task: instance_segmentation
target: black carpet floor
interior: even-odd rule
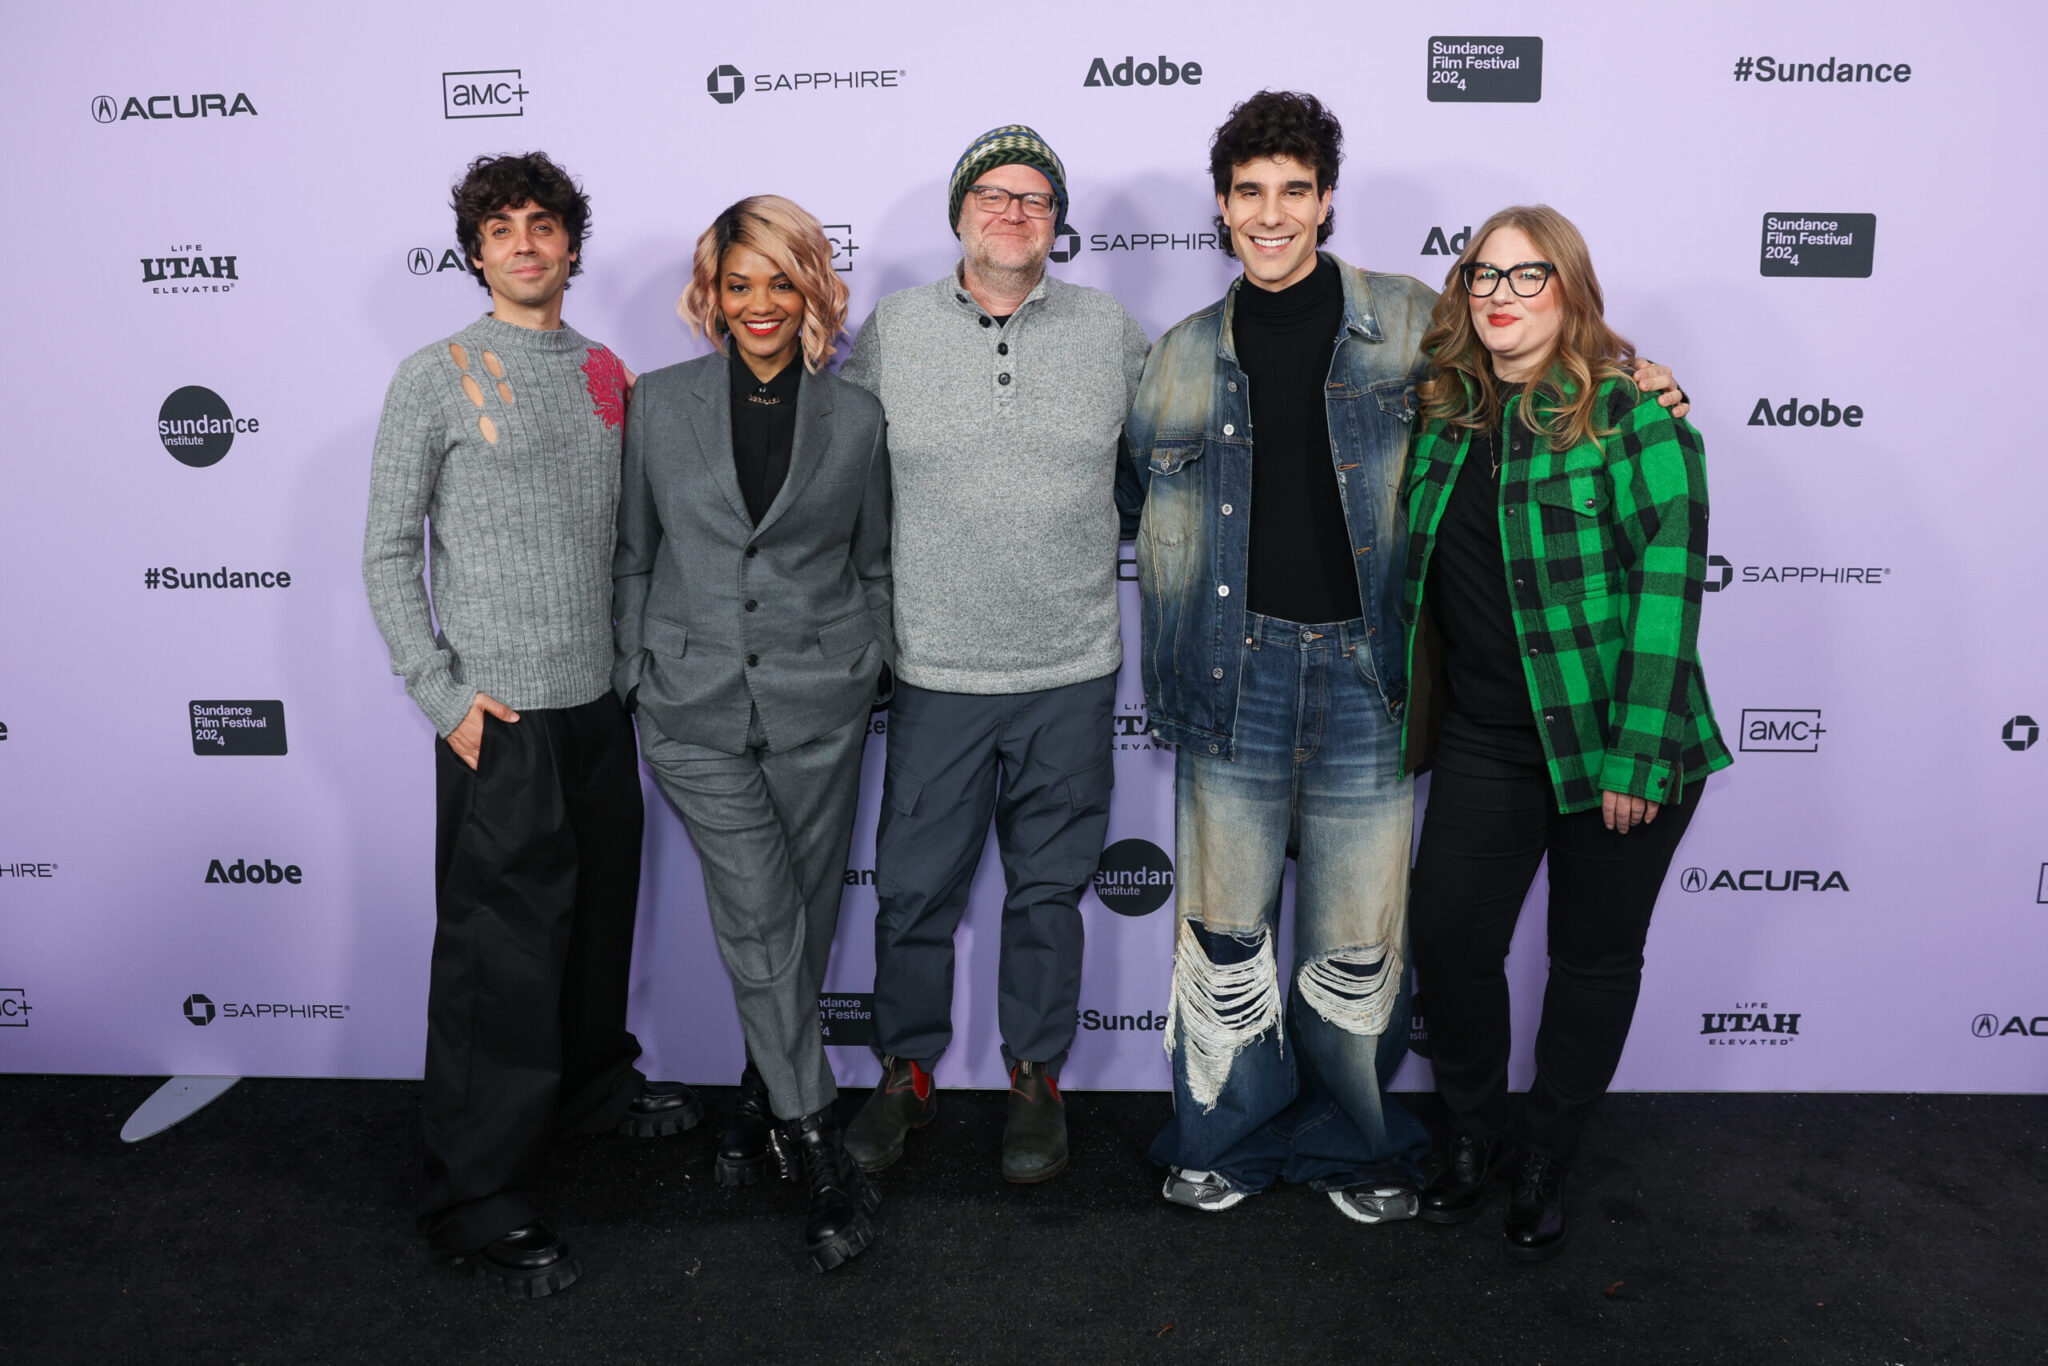
[[[1166,1205],[1143,1152],[1166,1110],[1162,1095],[1070,1093],[1071,1169],[1044,1187],[1009,1188],[996,1175],[1004,1097],[992,1092],[944,1092],[940,1119],[887,1174],[878,1245],[850,1265],[820,1278],[803,1259],[796,1187],[718,1188],[711,1179],[712,1132],[731,1092],[707,1089],[713,1117],[699,1130],[665,1140],[591,1139],[560,1145],[548,1202],[584,1267],[583,1281],[549,1300],[517,1302],[430,1263],[409,1222],[418,1191],[416,1084],[248,1080],[183,1125],[131,1147],[116,1132],[156,1079],[0,1077],[0,1363],[489,1362],[1027,1362],[1694,1363],[2048,1362],[2048,1096],[1613,1096],[1573,1176],[1573,1237],[1553,1262],[1525,1267],[1501,1255],[1498,1207],[1470,1226],[1355,1226],[1309,1191],[1281,1188],[1214,1217]]]

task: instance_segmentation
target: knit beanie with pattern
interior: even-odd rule
[[[950,176],[948,222],[958,236],[959,213],[969,187],[985,172],[1001,165],[1018,164],[1038,170],[1049,179],[1055,199],[1054,231],[1066,228],[1068,197],[1063,164],[1050,147],[1031,127],[1017,124],[997,127],[977,137],[960,157]]]

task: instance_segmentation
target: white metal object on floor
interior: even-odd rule
[[[176,1076],[170,1078],[133,1113],[122,1127],[120,1137],[124,1142],[133,1143],[160,1133],[192,1115],[217,1099],[239,1081],[238,1077]]]

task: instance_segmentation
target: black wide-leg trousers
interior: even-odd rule
[[[1606,828],[1600,809],[1560,815],[1545,768],[1464,752],[1446,743],[1437,756],[1412,884],[1410,935],[1436,1085],[1454,1127],[1479,1140],[1509,1136],[1510,1009],[1505,962],[1520,910],[1540,864],[1549,857],[1548,978],[1535,1048],[1536,1070],[1516,1136],[1527,1148],[1566,1163],[1619,1065],[1640,990],[1644,946],[1658,891],[1697,803],[1697,794],[1661,809],[1655,821],[1620,835]]]
[[[418,1220],[421,1231],[446,1251],[469,1252],[538,1217],[533,1200],[554,1137],[611,1131],[645,1083],[633,1064],[641,1049],[624,1025],[642,845],[643,809],[633,726],[616,699],[608,693],[573,709],[525,709],[516,723],[485,716],[478,768],[473,771],[437,738],[437,925],[431,961],[423,1107],[428,1192]]]

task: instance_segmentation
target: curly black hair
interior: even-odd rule
[[[1342,157],[1342,127],[1334,115],[1315,96],[1298,92],[1263,90],[1236,105],[1211,141],[1210,168],[1217,195],[1228,194],[1234,167],[1262,157],[1290,157],[1314,169],[1318,194],[1335,186]],[[1235,255],[1223,216],[1215,218],[1221,248],[1227,255]],[[1334,211],[1318,227],[1317,246],[1327,241],[1334,227]]]
[[[571,263],[570,276],[581,273],[580,251],[588,231],[590,208],[588,198],[567,172],[539,151],[519,155],[481,156],[470,164],[463,179],[453,189],[452,200],[458,241],[466,264],[479,284],[488,287],[481,269],[473,263],[481,257],[481,224],[488,215],[532,202],[557,215],[568,235],[570,251],[579,253],[579,259]]]

